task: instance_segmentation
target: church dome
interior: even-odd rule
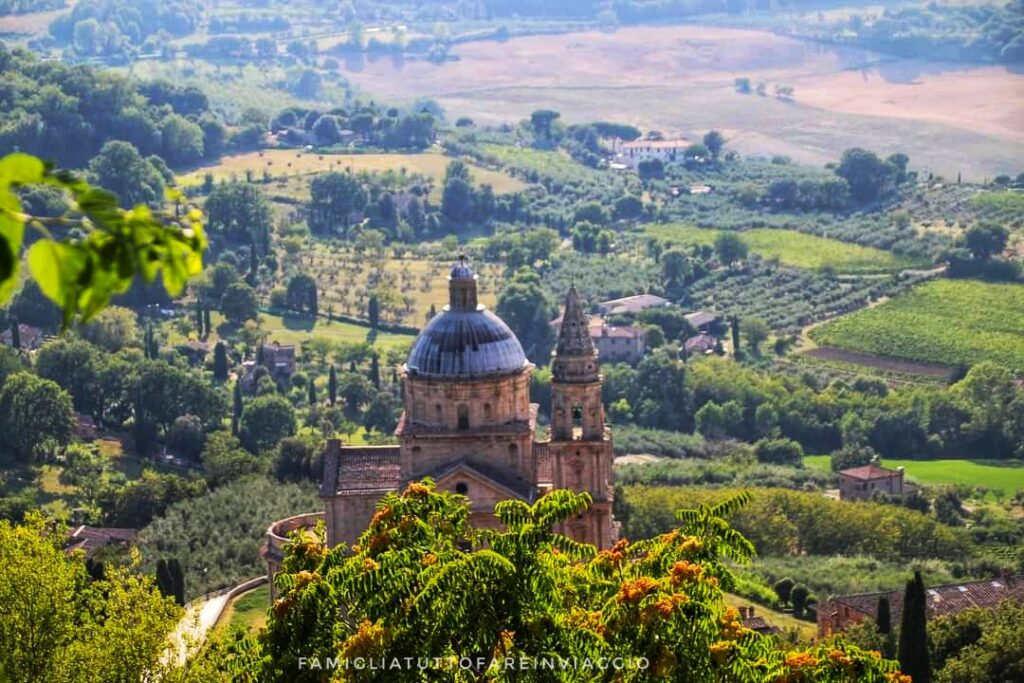
[[[406,363],[406,367],[410,375],[444,379],[452,379],[515,374],[529,364],[519,340],[505,322],[476,301],[476,277],[462,255],[459,260],[452,268],[449,279],[450,303],[439,314],[434,316],[416,338]]]
[[[447,309],[432,318],[416,339],[405,366],[411,375],[447,379],[513,374],[521,370],[528,362],[519,341],[509,327],[496,315],[481,306],[475,311],[456,311]]]

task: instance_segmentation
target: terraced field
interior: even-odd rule
[[[929,265],[925,261],[870,247],[862,246],[790,230],[759,228],[739,233],[741,238],[748,246],[751,252],[760,254],[767,258],[778,258],[782,264],[809,269],[834,268],[837,272],[854,273],[891,272]],[[681,223],[669,223],[645,227],[645,233],[664,241],[684,245],[712,245],[719,232]]]
[[[821,346],[918,361],[951,365],[992,361],[1024,373],[1024,284],[997,284],[974,281],[944,279],[929,282],[874,308],[859,311],[824,324],[809,333],[812,340]]]

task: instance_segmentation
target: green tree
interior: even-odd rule
[[[0,433],[5,435],[2,447],[8,450],[19,462],[30,463],[37,458],[37,447],[48,440],[62,446],[69,442],[75,422],[71,397],[56,383],[36,376],[27,372],[19,372],[7,377],[0,389]]]
[[[370,400],[374,393],[373,387],[367,378],[357,372],[347,372],[338,377],[337,384],[337,393],[344,400],[346,416],[350,419],[356,419],[362,406]]]
[[[984,223],[970,227],[964,234],[963,240],[966,247],[977,260],[988,260],[1003,253],[1007,245],[1009,234],[1005,227],[991,223]]]
[[[389,391],[378,391],[369,402],[363,418],[363,426],[368,430],[375,430],[381,434],[390,436],[397,426],[400,409],[400,404],[397,398]]]
[[[142,156],[134,145],[118,140],[106,142],[98,155],[89,162],[89,175],[92,181],[114,193],[119,199],[121,206],[129,208],[138,204],[160,207],[164,202],[165,182],[158,170]]]
[[[244,282],[236,282],[227,288],[220,303],[220,311],[231,324],[238,326],[249,320],[256,320],[259,316],[259,304],[255,290]]]
[[[241,182],[221,183],[211,192],[204,205],[210,230],[224,234],[232,239],[244,242],[250,242],[260,239],[271,231],[272,219],[269,204],[258,186]]]
[[[204,130],[198,125],[180,115],[171,113],[163,118],[161,126],[161,152],[164,159],[172,166],[179,166],[197,163],[204,157]]]
[[[859,148],[852,148],[844,152],[835,173],[846,180],[849,184],[851,197],[859,203],[873,202],[890,192],[895,185],[898,169],[894,164],[881,160],[875,153]]]
[[[802,584],[796,584],[792,589],[790,596],[794,614],[799,617],[802,616],[806,607],[809,594],[808,588]]]
[[[311,231],[317,234],[336,234],[347,235],[352,218],[365,209],[368,199],[367,194],[361,182],[353,174],[333,172],[316,176],[311,182],[308,224]]]
[[[245,406],[240,423],[240,441],[251,453],[261,453],[273,449],[281,439],[294,435],[297,426],[294,408],[284,397],[275,394],[258,397]]]
[[[509,326],[521,343],[528,358],[538,365],[546,364],[555,343],[555,333],[549,322],[555,317],[555,306],[541,285],[539,276],[533,271],[525,268],[518,271],[510,280],[499,296],[495,311]]]
[[[261,461],[242,448],[240,441],[227,431],[215,431],[208,436],[202,454],[202,460],[204,467],[206,481],[211,488],[217,488],[249,474],[259,472],[262,467]]]
[[[136,346],[139,342],[139,334],[138,317],[135,312],[130,309],[119,306],[111,306],[98,313],[91,321],[81,327],[80,334],[85,340],[110,352],[115,352],[130,346]]]
[[[213,375],[215,380],[223,382],[227,380],[229,371],[229,363],[227,353],[227,345],[220,339],[214,347]]]
[[[289,308],[300,312],[307,311],[315,318],[318,313],[318,291],[316,281],[308,274],[297,274],[291,278],[288,285],[286,297]]]
[[[530,117],[530,122],[535,136],[539,139],[545,141],[550,141],[553,136],[553,126],[555,121],[560,118],[560,113],[552,110],[535,110]]]
[[[768,337],[770,333],[770,329],[767,324],[763,319],[752,317],[745,320],[745,331],[748,347],[756,354],[760,354],[760,346]]]
[[[205,436],[201,420],[193,415],[183,415],[176,418],[167,434],[167,445],[176,454],[191,460],[198,460],[203,448]]]
[[[711,130],[703,136],[703,143],[705,147],[710,153],[713,159],[718,159],[725,144],[725,138],[721,133],[715,130]]]
[[[929,655],[926,616],[926,599],[924,583],[920,571],[916,571],[913,579],[907,582],[904,596],[902,616],[900,623],[898,654],[901,670],[912,677],[914,683],[930,683],[932,674]]]
[[[456,177],[445,183],[442,194],[441,213],[449,220],[455,223],[464,223],[470,218],[473,210],[474,195],[472,186],[463,179]]]
[[[748,254],[748,246],[735,232],[723,232],[715,239],[714,246],[715,252],[722,263],[727,266],[730,266],[737,261],[745,259]]]
[[[233,387],[233,404],[231,432],[235,437],[239,434],[240,422],[244,407],[240,380],[236,380]]]
[[[791,593],[795,583],[792,578],[787,577],[783,577],[776,582],[773,587],[774,592],[778,595],[780,603],[783,605],[789,603],[791,597]]]
[[[64,553],[65,530],[48,525],[41,516],[31,513],[21,526],[0,520],[0,593],[3,615],[0,619],[0,670],[11,683],[36,683],[43,680],[82,683],[95,680],[96,672],[104,672],[105,680],[122,683],[167,675],[172,664],[160,661],[169,635],[182,613],[172,600],[161,597],[151,578],[134,573],[135,567],[107,567],[101,580],[90,581],[84,563],[78,555]]]
[[[338,387],[336,371],[334,365],[332,364],[329,369],[328,386],[328,399],[331,406],[335,405],[337,397],[337,389]]]

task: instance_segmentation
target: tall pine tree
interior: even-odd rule
[[[208,304],[204,303],[203,310],[203,314],[204,328],[207,336],[209,335],[212,329],[210,308]]]
[[[931,683],[931,670],[929,656],[926,621],[926,604],[925,587],[919,570],[912,580],[907,582],[905,592],[899,638],[898,657],[902,673],[911,676],[914,683]]]
[[[12,343],[12,348],[19,350],[21,349],[20,327],[17,317],[12,316],[10,320],[10,327]]]
[[[308,381],[308,402],[311,407],[317,405],[317,398],[316,391],[315,378],[310,377]]]

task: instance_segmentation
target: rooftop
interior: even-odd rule
[[[114,528],[94,527],[82,525],[78,527],[68,535],[66,550],[71,551],[80,549],[84,550],[86,555],[90,556],[97,550],[109,544],[129,544],[134,541],[138,534],[138,530],[129,528]]]
[[[651,294],[641,294],[621,298],[604,301],[599,304],[602,309],[613,312],[630,312],[638,312],[648,308],[665,306],[670,303],[667,299]]]
[[[886,479],[900,474],[901,471],[882,467],[876,463],[870,463],[870,464],[840,471],[840,475],[862,480],[867,480]]]
[[[342,447],[338,439],[333,439],[328,442],[323,461],[323,472],[319,494],[322,498],[349,493],[384,493],[396,490],[399,485],[399,447],[394,445],[384,446]]]
[[[925,590],[927,616],[929,619],[954,614],[964,609],[975,607],[987,608],[996,606],[1000,601],[1009,599],[1019,603],[1024,603],[1024,575],[1017,575],[990,580],[982,580],[963,583],[934,586]],[[844,605],[875,619],[879,598],[885,596],[889,598],[891,613],[895,616],[901,614],[904,591],[900,590],[887,593],[877,592],[833,597],[828,602],[829,609],[836,609],[835,605]]]
[[[655,149],[675,149],[688,147],[692,142],[684,139],[662,140],[645,140],[641,139],[624,143],[622,146],[623,149],[637,148],[642,149],[650,148]]]

